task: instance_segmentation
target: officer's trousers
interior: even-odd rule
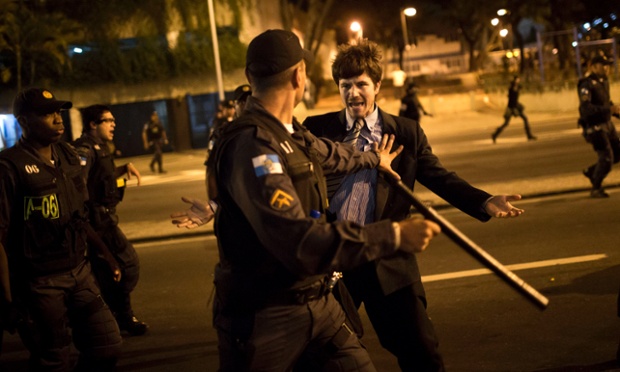
[[[219,314],[220,305],[216,302],[214,306],[214,324],[217,330],[221,372],[255,371],[288,371],[295,370],[297,360],[308,351],[315,353],[317,349],[325,347],[330,356],[322,368],[314,368],[315,371],[376,371],[367,352],[354,333],[349,333],[338,350],[330,350],[332,338],[340,331],[345,320],[345,314],[332,294],[302,305],[289,305],[269,306],[248,317],[230,317]]]
[[[128,240],[124,234],[116,224],[109,224],[106,226],[102,225],[96,227],[97,232],[112,254],[119,264],[121,271],[121,278],[120,282],[114,282],[113,277],[107,262],[104,259],[91,255],[93,270],[101,289],[104,299],[118,319],[130,319],[134,315],[131,304],[130,295],[138,283],[140,270],[139,258],[132,244]]]
[[[597,162],[588,167],[586,172],[590,177],[593,185],[593,189],[597,189],[601,188],[603,180],[611,171],[612,165],[620,161],[620,140],[614,124],[611,121],[597,126],[591,129],[586,129],[586,133],[584,136],[587,142],[590,143],[597,154]]]
[[[108,307],[102,299],[88,262],[84,260],[80,265],[68,272],[34,278],[29,281],[29,293],[25,293],[19,298],[24,300],[28,313],[28,321],[19,329],[21,337],[31,353],[30,368],[37,371],[68,371],[73,369],[73,363],[71,359],[71,340],[80,352],[79,361],[76,370],[91,371],[112,371],[120,354],[122,341],[118,326]]]

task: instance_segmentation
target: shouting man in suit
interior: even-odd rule
[[[417,121],[388,114],[378,107],[375,100],[381,85],[382,72],[380,51],[375,43],[363,40],[358,45],[341,45],[332,67],[332,77],[337,84],[345,110],[308,118],[303,124],[315,135],[342,142],[349,142],[363,150],[369,150],[373,142],[379,142],[383,134],[394,134],[396,138],[395,146],[404,145],[404,150],[392,163],[393,169],[399,173],[404,183],[412,189],[416,180],[460,210],[484,222],[493,217],[515,217],[522,214],[524,210],[512,206],[510,202],[522,199],[520,195],[491,195],[470,185],[454,173],[445,169],[432,151],[424,132]],[[426,299],[415,255],[397,254],[368,263],[344,274],[344,282],[358,308],[363,301],[367,313],[383,347],[396,356],[402,371],[444,371],[444,365],[433,326],[426,312]],[[388,181],[375,170],[363,170],[345,177],[327,174],[328,194],[330,201],[330,212],[339,220],[352,220],[362,225],[383,219],[400,220],[409,214],[411,204],[389,185]]]

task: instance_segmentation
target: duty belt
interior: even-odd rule
[[[322,298],[330,293],[332,289],[325,280],[319,280],[304,287],[293,289],[275,295],[267,300],[267,305],[302,305],[318,299]]]

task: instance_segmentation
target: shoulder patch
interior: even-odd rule
[[[270,200],[270,204],[272,208],[279,210],[286,209],[291,206],[294,199],[291,195],[280,189],[276,189],[272,195]]]
[[[256,176],[259,177],[271,174],[282,174],[283,170],[278,156],[274,154],[263,154],[251,159],[253,164]]]

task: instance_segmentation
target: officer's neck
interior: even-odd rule
[[[43,159],[47,160],[51,163],[53,163],[53,158],[52,143],[43,143],[35,139],[27,137],[24,137],[24,141],[29,145],[36,151],[38,152]]]

